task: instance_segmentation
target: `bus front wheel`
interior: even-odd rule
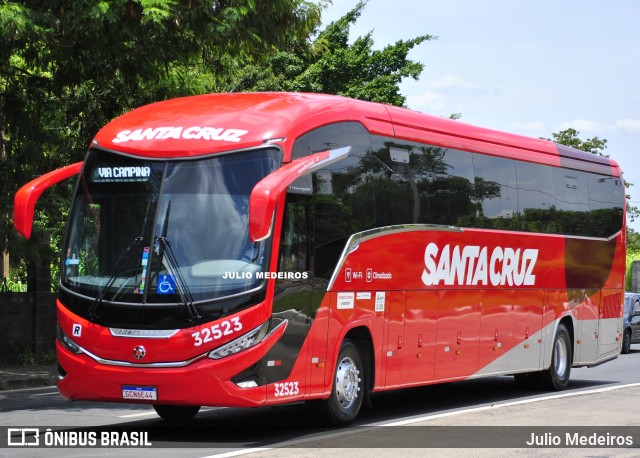
[[[358,348],[351,340],[345,339],[342,345],[338,356],[333,379],[333,385],[331,395],[323,404],[324,409],[330,421],[337,425],[344,425],[352,422],[357,416],[361,408],[365,392],[364,374],[365,374],[364,368]]]
[[[167,405],[153,405],[154,409],[159,416],[165,420],[172,422],[177,422],[189,420],[195,416],[199,411],[201,406],[189,406]]]

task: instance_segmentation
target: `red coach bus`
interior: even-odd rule
[[[335,424],[352,422],[369,394],[392,389],[507,374],[521,384],[560,390],[568,385],[571,367],[592,366],[617,357],[621,350],[625,255],[625,201],[620,167],[613,161],[546,141],[498,132],[399,108],[326,95],[283,93],[237,93],[182,98],[148,105],[113,120],[95,136],[84,161],[44,175],[23,187],[16,195],[14,221],[19,233],[29,238],[36,201],[45,188],[79,173],[63,254],[58,309],[59,391],[68,399],[148,403],[165,419],[191,418],[201,406],[260,406],[316,399]]]

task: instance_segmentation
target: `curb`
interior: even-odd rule
[[[12,390],[26,388],[30,388],[54,386],[57,384],[57,369],[56,365],[40,365],[36,366],[22,366],[0,367],[0,391],[5,390]]]

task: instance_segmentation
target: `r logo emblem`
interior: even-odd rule
[[[82,325],[78,324],[73,324],[72,329],[72,335],[76,337],[81,337],[82,331]]]

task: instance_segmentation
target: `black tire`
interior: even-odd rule
[[[200,410],[200,406],[188,406],[166,405],[153,405],[154,409],[159,416],[165,420],[172,422],[179,422],[189,420],[193,418]]]
[[[330,397],[322,403],[322,407],[328,420],[335,425],[341,426],[351,423],[357,416],[363,403],[365,395],[365,372],[358,347],[350,340],[346,338],[342,345],[338,356],[334,373],[332,391]]]
[[[552,390],[559,391],[565,389],[569,382],[572,363],[572,344],[569,332],[564,324],[559,324],[554,340],[550,367],[546,370],[538,373],[539,384],[542,388]]]
[[[631,331],[627,329],[624,333],[621,352],[622,354],[626,354],[630,353],[631,347]]]

